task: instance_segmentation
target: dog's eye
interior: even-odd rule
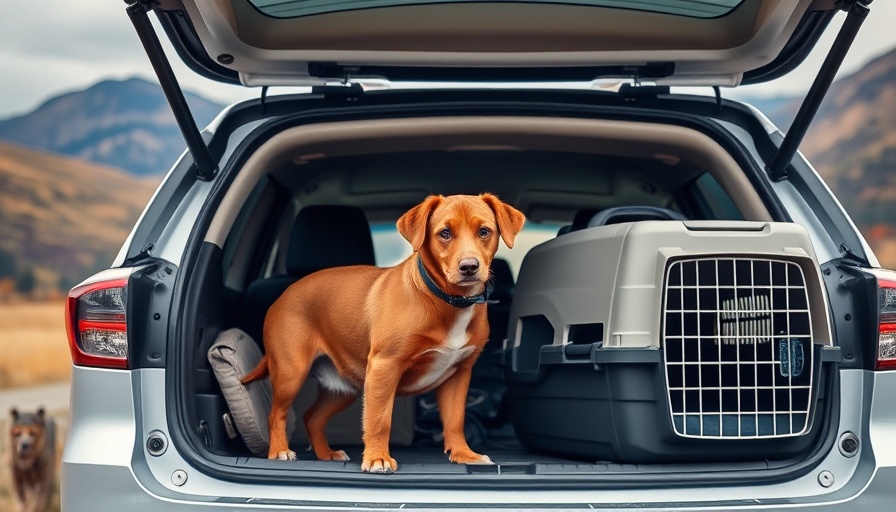
[[[492,232],[492,230],[486,227],[482,227],[479,231],[479,236],[482,238],[487,238]]]
[[[452,236],[451,231],[447,228],[440,231],[439,231],[438,235],[442,240],[447,241],[451,240]]]

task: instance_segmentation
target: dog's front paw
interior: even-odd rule
[[[294,461],[297,460],[297,455],[295,451],[289,450],[279,451],[275,453],[269,454],[269,459]]]
[[[453,451],[449,452],[449,461],[460,464],[473,464],[480,465],[495,464],[488,456],[479,454],[469,450],[457,452]]]
[[[369,457],[365,456],[362,462],[362,471],[364,472],[386,474],[395,472],[398,468],[397,462],[392,458],[387,455],[382,457]]]

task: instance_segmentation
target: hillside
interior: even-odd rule
[[[184,150],[185,144],[159,84],[136,78],[118,81],[102,81],[85,90],[67,93],[50,99],[30,113],[0,121],[0,140],[71,156],[90,161],[119,168],[136,175],[159,175],[167,171]],[[223,107],[194,94],[184,93],[199,127],[206,126]]]
[[[896,50],[868,63],[858,72],[835,83],[821,107],[820,111],[801,148],[832,186],[841,194],[854,197],[855,203],[867,205],[858,215],[867,222],[896,221],[891,213],[881,212],[873,205],[881,202],[892,203],[896,198],[896,100]]]
[[[885,266],[896,269],[896,217],[893,213],[896,208],[896,49],[870,62],[856,73],[835,82],[820,109],[817,117],[800,149],[813,164],[838,197],[868,239]]]
[[[116,169],[0,142],[0,224],[3,234],[0,238],[0,281],[6,281],[5,290],[9,291],[10,281],[28,285],[37,292],[69,288],[95,271],[109,266],[158,184],[159,178],[138,178]]]
[[[892,213],[896,206],[896,48],[868,63],[855,73],[837,80],[827,94],[800,148],[839,199],[868,240],[883,265],[890,268],[896,268],[896,217]],[[780,129],[786,130],[802,103],[803,97],[745,98],[741,98],[762,110]]]

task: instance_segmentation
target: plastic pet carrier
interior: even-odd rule
[[[643,221],[590,228],[557,237],[531,250],[523,261],[517,282],[504,358],[510,408],[518,438],[529,449],[581,459],[639,463],[687,461],[787,459],[814,445],[825,412],[825,383],[840,355],[832,343],[825,291],[809,237],[801,226],[787,223],[709,221]]]

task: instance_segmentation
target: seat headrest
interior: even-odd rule
[[[287,256],[286,266],[288,274],[301,277],[324,268],[352,265],[374,265],[375,260],[370,228],[364,213],[358,207],[343,205],[311,205],[300,210],[293,225]]]
[[[558,236],[574,231],[585,229],[591,219],[598,211],[598,209],[584,209],[578,211],[575,215],[571,225],[563,226],[558,230]]]
[[[495,286],[491,296],[512,296],[514,285],[514,280],[512,272],[507,261],[501,258],[496,258],[492,260],[490,267],[492,279]]]
[[[689,219],[677,211],[659,207],[639,205],[632,206],[624,206],[609,208],[599,212],[592,217],[588,222],[587,227],[592,227],[629,222],[634,222],[646,220],[676,220],[683,221]]]

